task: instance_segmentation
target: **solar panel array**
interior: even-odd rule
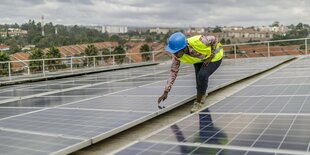
[[[5,87],[0,92],[1,99],[0,104],[0,111],[6,111],[0,115],[0,152],[4,151],[8,154],[63,154],[72,152],[99,141],[170,110],[193,99],[195,95],[195,91],[194,71],[192,66],[184,65],[181,70],[168,99],[163,103],[166,108],[162,109],[158,109],[156,101],[163,91],[166,79],[169,72],[169,64],[160,65],[87,75],[77,77]],[[270,59],[253,59],[227,60],[211,78],[210,81],[209,91],[215,90],[233,82],[240,80],[254,74],[256,74],[290,59],[292,57],[279,57]],[[31,136],[35,138],[28,138]]]
[[[310,78],[310,60],[308,56],[266,76],[247,87],[219,102],[199,112],[185,118],[146,137],[142,140],[130,145],[116,153],[117,155],[128,154],[171,154],[175,155],[180,154],[212,154],[235,155],[239,154],[270,155],[298,155],[310,154],[310,101],[309,103],[310,96],[309,92],[310,88],[307,78]]]

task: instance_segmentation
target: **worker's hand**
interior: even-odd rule
[[[203,62],[203,66],[206,67],[207,67],[210,62],[211,62],[211,58],[209,56],[209,58],[204,60]]]
[[[168,96],[168,92],[164,91],[164,92],[161,97],[158,98],[158,104],[160,104],[160,102],[164,101]]]
[[[215,55],[213,51],[210,56],[211,57],[206,58],[208,59],[203,60],[203,66],[206,67],[207,67],[209,63],[210,63],[214,56]]]

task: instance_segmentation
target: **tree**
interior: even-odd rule
[[[125,50],[123,46],[121,45],[119,45],[115,47],[113,51],[114,54],[122,54],[120,55],[115,56],[115,62],[118,64],[122,64],[124,61],[125,56],[126,58],[125,51]]]
[[[90,45],[88,45],[85,50],[84,53],[85,56],[96,56],[98,55],[98,51],[97,47],[96,47],[92,44]],[[93,60],[94,61],[93,57],[87,57],[85,61],[84,59],[84,65],[89,66],[94,64]]]
[[[229,39],[227,39],[226,42],[226,44],[231,44],[231,40]]]
[[[10,51],[9,49],[10,53],[16,53],[21,51],[21,49],[18,44],[17,40],[14,38],[12,38],[7,40],[6,39],[5,44],[6,44],[10,46]]]
[[[216,26],[213,31],[213,33],[222,32],[221,28],[218,26]]]
[[[30,69],[32,72],[41,71],[43,67],[43,62],[42,60],[35,60],[37,59],[44,59],[44,54],[42,50],[43,49],[37,48],[35,48],[31,53],[29,57],[29,60],[34,60],[36,61],[30,61],[29,65],[30,67]]]
[[[151,53],[147,53],[151,51],[151,49],[148,44],[145,44],[140,47],[140,52],[142,55],[142,60],[145,61],[149,61],[151,58],[152,54]]]
[[[54,47],[51,47],[47,53],[46,54],[46,58],[48,59],[57,58],[61,58],[61,55],[58,48]],[[47,60],[46,64],[47,64],[49,70],[56,70],[57,68],[56,64],[57,65],[58,65],[62,62],[59,60]]]
[[[221,44],[225,44],[226,43],[225,38],[222,38],[220,41]]]
[[[0,63],[0,75],[7,75],[8,73],[8,67],[9,69],[8,65],[10,64],[6,63]],[[10,61],[9,53],[8,55],[6,52],[0,51],[0,62],[9,61]]]
[[[107,48],[103,48],[105,49],[102,49],[102,54],[103,56],[104,54],[103,59],[106,63],[108,63],[111,57],[112,56],[105,56],[107,55],[111,55],[111,51]]]
[[[279,27],[280,23],[279,21],[274,21],[271,26],[274,27]]]
[[[145,43],[146,42],[148,43],[153,42],[153,40],[151,36],[147,36],[145,39]]]

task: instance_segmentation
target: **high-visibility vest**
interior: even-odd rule
[[[200,39],[201,35],[197,35],[187,39],[190,46],[197,52],[201,54],[206,55],[203,59],[199,58],[191,56],[187,54],[185,54],[181,57],[177,59],[181,61],[181,62],[189,64],[193,64],[202,62],[202,60],[205,59],[209,58],[211,54],[211,46],[208,46],[203,43]],[[221,60],[223,56],[224,51],[223,50],[221,43],[217,43],[216,48],[216,53],[214,57],[212,58],[211,62],[215,62]]]

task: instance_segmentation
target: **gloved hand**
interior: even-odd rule
[[[164,91],[164,92],[161,97],[158,98],[158,104],[163,101],[168,97],[168,92]]]
[[[208,65],[211,61],[215,54],[213,51],[210,56],[211,57],[206,58],[208,59],[203,60],[203,66],[205,67],[209,66]]]
[[[211,58],[209,56],[209,58],[204,60],[203,62],[203,66],[206,67],[207,67],[210,62],[211,62]]]

